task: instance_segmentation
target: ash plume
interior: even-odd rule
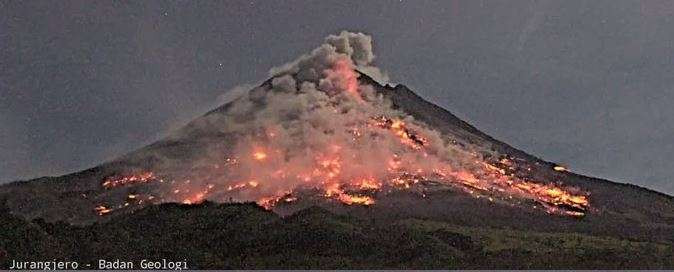
[[[324,44],[313,50],[310,54],[304,55],[293,61],[279,67],[272,68],[270,72],[270,76],[275,77],[291,74],[300,82],[307,81],[316,83],[323,78],[323,71],[330,70],[337,59],[346,59],[350,60],[357,70],[366,74],[382,85],[388,83],[389,79],[388,75],[373,64],[375,58],[371,37],[362,33],[354,33],[346,31],[342,31],[339,35],[331,35],[326,38]]]

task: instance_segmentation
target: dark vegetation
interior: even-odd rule
[[[313,207],[283,218],[254,204],[216,204],[207,202],[199,205],[166,204],[148,207],[106,222],[83,226],[75,226],[61,222],[49,223],[39,219],[28,222],[4,210],[0,215],[0,225],[4,227],[0,235],[0,248],[6,255],[0,255],[0,268],[7,268],[12,259],[29,260],[74,260],[95,265],[98,259],[121,260],[161,259],[186,260],[191,268],[212,269],[319,269],[412,268],[518,268],[525,269],[566,268],[618,269],[622,268],[663,269],[674,269],[673,245],[669,243],[640,242],[574,233],[547,233],[508,229],[464,227],[437,221],[414,219],[380,220],[376,221],[335,214],[321,208]]]

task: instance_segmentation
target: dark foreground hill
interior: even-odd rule
[[[134,213],[121,216],[112,221],[85,226],[74,226],[64,223],[47,223],[42,220],[26,221],[6,213],[0,215],[3,231],[0,235],[0,248],[11,254],[0,259],[0,268],[7,268],[10,259],[35,260],[78,260],[81,266],[88,263],[95,268],[99,259],[114,260],[131,260],[138,264],[142,259],[187,261],[190,268],[211,269],[334,269],[415,268],[419,269],[440,268],[484,269],[489,268],[545,269],[565,268],[582,269],[598,268],[609,269],[631,268],[648,269],[674,268],[673,244],[669,243],[643,242],[574,233],[556,233],[490,228],[467,227],[439,221],[419,219],[371,220],[336,214],[314,207],[283,218],[254,204],[216,204],[208,202],[198,205],[165,204],[147,207]]]

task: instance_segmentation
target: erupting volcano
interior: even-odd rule
[[[388,84],[387,76],[374,65],[372,37],[359,33],[344,32],[327,37],[324,44],[294,61],[271,70],[269,79],[194,120],[157,142],[90,169],[59,177],[47,177],[0,186],[0,221],[11,230],[0,236],[0,252],[7,247],[13,256],[19,256],[26,239],[11,233],[30,233],[44,250],[37,254],[31,240],[28,253],[33,259],[63,259],[138,258],[151,254],[158,259],[185,258],[199,268],[495,268],[620,267],[669,268],[674,255],[674,202],[673,197],[631,185],[577,175],[566,166],[542,160],[486,135],[444,109],[424,100],[405,86]]]
[[[371,38],[363,34],[343,32],[339,35],[326,37],[326,43],[295,61],[272,70],[270,80],[214,111],[196,120],[170,137],[171,141],[198,142],[202,150],[190,159],[177,161],[162,154],[139,153],[134,156],[153,156],[154,163],[149,167],[129,173],[116,173],[103,179],[101,186],[110,191],[122,186],[134,186],[153,183],[138,196],[131,194],[135,203],[176,202],[194,204],[207,200],[218,202],[242,202],[253,201],[268,209],[274,209],[277,204],[298,201],[307,192],[347,205],[377,205],[377,198],[395,191],[413,190],[422,199],[430,184],[456,189],[476,198],[485,198],[503,205],[514,205],[525,209],[540,206],[547,214],[581,216],[589,211],[589,192],[578,187],[565,185],[557,179],[542,180],[529,173],[531,167],[511,155],[499,153],[488,143],[474,143],[458,136],[439,132],[428,124],[399,108],[381,91],[382,87],[372,80],[360,80],[361,70],[381,75],[373,63]],[[103,199],[112,203],[96,203],[95,210],[101,216],[130,206],[128,196],[119,196],[126,199]],[[223,142],[203,135],[219,135]]]

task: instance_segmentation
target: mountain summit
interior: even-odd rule
[[[670,196],[634,186],[577,175],[556,164],[544,161],[492,138],[445,110],[423,99],[403,85],[382,85],[387,77],[375,66],[371,38],[361,33],[343,32],[327,38],[324,44],[296,60],[271,71],[271,78],[255,88],[196,119],[164,139],[114,160],[84,171],[59,177],[48,177],[3,185],[0,189],[0,200],[12,214],[27,219],[41,218],[49,222],[60,221],[83,225],[123,218],[154,205],[173,202],[199,206],[203,202],[233,203],[252,202],[284,217],[315,206],[331,212],[368,220],[390,220],[427,219],[473,227],[506,228],[547,232],[571,232],[633,240],[674,244],[674,199]]]

